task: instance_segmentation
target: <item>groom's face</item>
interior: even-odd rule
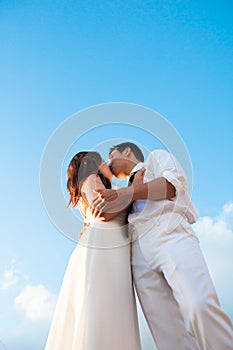
[[[118,178],[124,178],[129,175],[125,173],[127,172],[126,171],[129,159],[124,155],[124,150],[122,153],[117,150],[114,150],[110,153],[109,158],[109,166],[113,174]]]

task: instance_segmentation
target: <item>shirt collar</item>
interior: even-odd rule
[[[137,163],[136,165],[131,171],[130,175],[134,173],[135,172],[136,172],[140,169],[145,166],[145,163],[141,162]]]

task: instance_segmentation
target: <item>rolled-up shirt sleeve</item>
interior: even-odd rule
[[[173,155],[164,150],[156,150],[152,152],[151,152],[150,156],[151,158],[149,161],[153,168],[154,173],[155,177],[162,177],[164,178],[174,186],[176,190],[176,197],[179,192],[188,190],[187,180],[184,171],[179,163]]]

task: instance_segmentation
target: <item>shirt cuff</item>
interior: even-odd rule
[[[176,195],[183,190],[183,186],[182,181],[180,181],[177,177],[176,178],[173,174],[164,172],[162,175],[162,177],[163,177],[175,187],[176,191]]]

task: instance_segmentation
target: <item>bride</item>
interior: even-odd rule
[[[100,155],[96,152],[79,152],[72,159],[68,167],[67,176],[67,188],[70,195],[69,205],[78,206],[86,224],[86,228],[70,258],[63,281],[46,344],[45,350],[141,350],[135,299],[132,283],[130,256],[130,242],[127,234],[126,211],[118,215],[109,213],[105,221],[95,220],[91,214],[90,205],[95,195],[93,190],[111,188],[112,173],[109,168],[102,160]]]

